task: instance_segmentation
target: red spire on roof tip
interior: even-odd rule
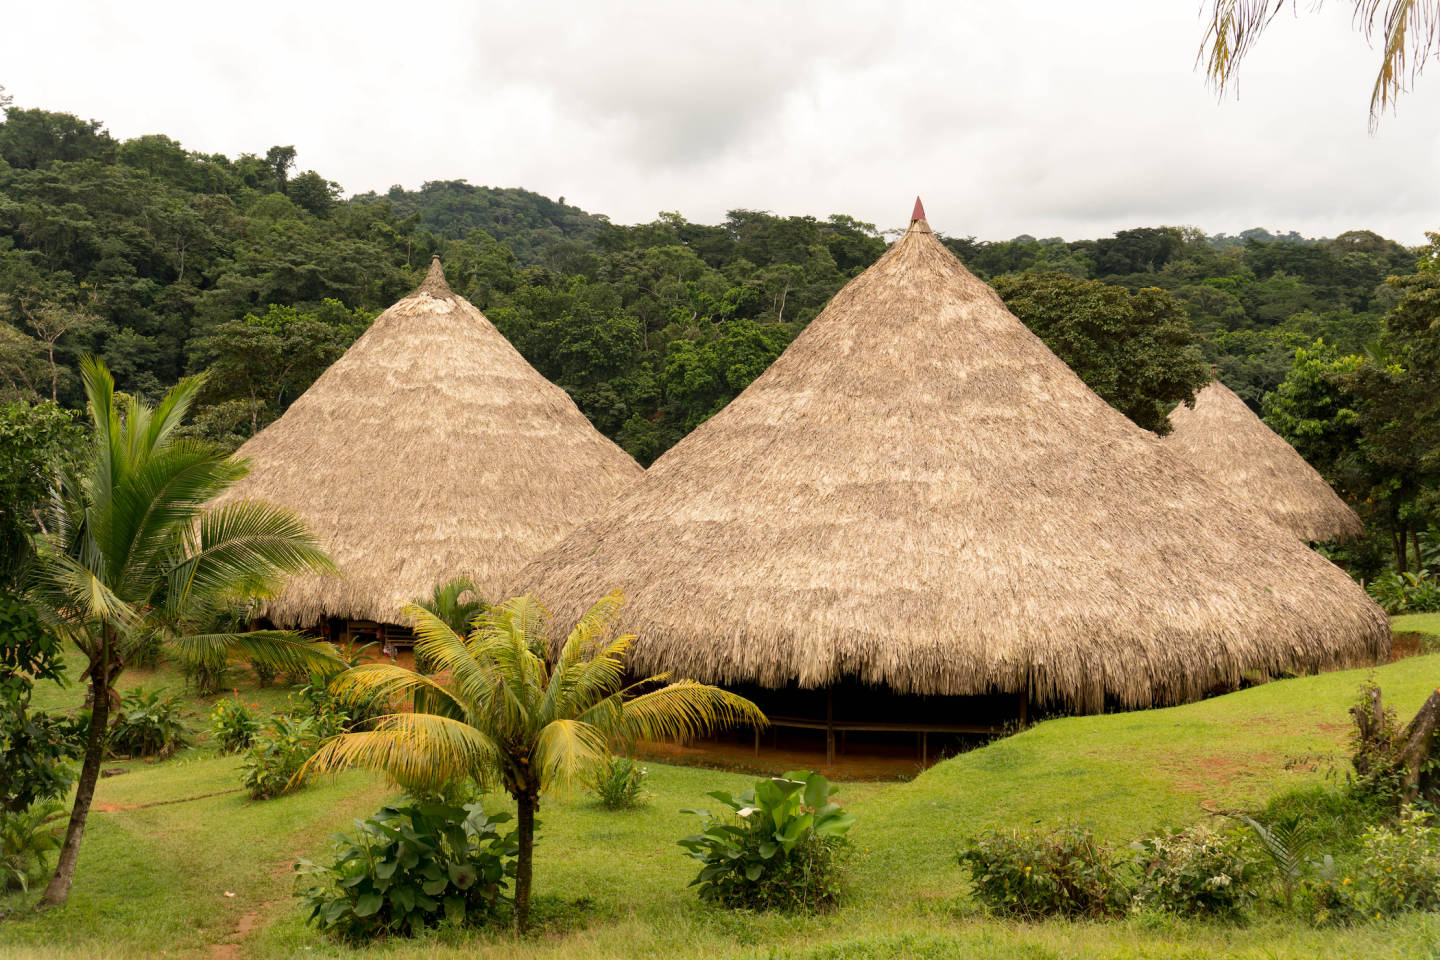
[[[926,215],[920,197],[917,196],[911,219],[912,222],[926,220]]]

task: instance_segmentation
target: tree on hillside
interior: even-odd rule
[[[1380,39],[1381,61],[1371,94],[1370,123],[1372,131],[1385,107],[1393,107],[1400,94],[1418,77],[1440,40],[1440,2],[1431,0],[1349,0],[1354,9],[1352,21],[1370,43]],[[1205,61],[1207,78],[1221,91],[1234,86],[1239,65],[1280,12],[1288,6],[1298,11],[1296,0],[1211,0],[1206,30],[1197,59]]]
[[[554,642],[547,613],[532,597],[513,598],[482,612],[468,637],[420,606],[406,608],[416,625],[416,655],[435,667],[434,677],[386,663],[354,667],[335,679],[335,690],[396,700],[415,694],[416,710],[380,717],[370,731],[344,734],[327,742],[306,767],[318,773],[357,765],[381,771],[407,790],[434,793],[469,779],[482,787],[502,786],[517,803],[519,852],[514,897],[517,930],[528,926],[535,823],[542,792],[566,792],[609,756],[611,744],[694,737],[722,727],[766,723],[763,714],[749,701],[718,688],[685,680],[667,682],[663,676],[624,685],[625,657],[634,637],[612,635],[622,598],[618,592],[607,595],[579,620],[562,645]]]
[[[44,516],[29,593],[56,630],[76,645],[88,661],[89,732],[72,812],[54,876],[40,903],[53,906],[67,900],[106,745],[107,728],[117,679],[141,646],[159,637],[184,659],[210,661],[236,653],[282,670],[333,670],[339,665],[333,649],[284,631],[211,632],[210,626],[239,598],[272,592],[290,574],[334,569],[299,518],[280,508],[246,500],[208,508],[207,504],[241,478],[248,468],[207,445],[177,438],[176,431],[202,383],[196,377],[179,382],[154,409],[134,399],[119,407],[111,375],[100,361],[87,357],[80,366],[95,436],[87,467],[63,475]]]
[[[75,413],[50,402],[30,403],[19,401],[0,406],[0,588],[8,588],[13,584],[31,555],[30,535],[35,530],[37,513],[52,488],[56,473],[79,463],[85,436],[77,423]]]
[[[1211,375],[1180,302],[1163,290],[1149,287],[1132,294],[1123,288],[1057,273],[1007,275],[992,282],[1008,308],[1077,373],[1091,389],[1138,425],[1161,435],[1169,431],[1168,411],[1178,402],[1189,402]]]
[[[1420,532],[1440,521],[1440,270],[1433,264],[1440,259],[1440,235],[1434,233],[1417,272],[1388,281],[1401,299],[1385,317],[1379,342],[1362,354],[1343,355],[1324,340],[1298,352],[1288,377],[1265,402],[1266,420],[1355,505],[1372,531],[1389,537],[1395,569],[1406,572],[1413,550],[1417,567],[1421,561]]]

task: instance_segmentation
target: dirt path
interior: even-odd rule
[[[98,803],[93,804],[93,810],[97,812],[108,813],[120,812],[188,802],[243,791],[244,787],[239,787],[187,797],[136,804],[125,805]]]

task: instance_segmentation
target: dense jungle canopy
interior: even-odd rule
[[[872,263],[887,246],[887,232],[841,213],[820,218],[736,209],[721,224],[695,224],[672,212],[631,227],[523,189],[482,187],[451,179],[348,197],[319,171],[296,171],[293,145],[231,157],[196,153],[162,134],[117,141],[99,121],[10,104],[0,128],[0,402],[53,400],[70,409],[82,402],[76,362],[85,352],[103,356],[123,390],[155,400],[184,374],[209,371],[192,431],[230,449],[276,418],[388,305],[416,286],[433,253],[441,255],[451,287],[479,307],[542,374],[567,390],[597,428],[646,465],[727,403],[770,363],[846,281]],[[1362,442],[1358,397],[1365,391],[1419,391],[1402,356],[1428,350],[1434,256],[1359,228],[1325,240],[1253,229],[1232,237],[1191,227],[1141,226],[1099,239],[942,237],[944,243],[1102,396],[1144,428],[1164,431],[1166,412],[1216,375],[1279,428],[1392,541],[1428,527],[1434,515],[1435,455],[1425,424],[1400,426],[1382,416]]]

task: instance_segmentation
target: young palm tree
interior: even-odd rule
[[[417,599],[415,603],[444,622],[458,634],[468,633],[474,621],[487,607],[473,581],[469,577],[460,576],[434,586],[431,596],[426,599]],[[423,673],[432,673],[431,666],[422,659],[415,660],[415,669]]]
[[[535,819],[542,791],[565,792],[608,756],[612,744],[687,737],[738,724],[765,725],[766,718],[752,702],[721,689],[687,680],[668,682],[662,675],[623,687],[624,658],[634,636],[611,637],[611,628],[624,599],[613,591],[581,618],[552,660],[547,654],[554,649],[546,611],[530,596],[511,599],[482,613],[469,636],[461,636],[440,618],[413,604],[406,611],[416,622],[417,652],[435,666],[437,674],[429,677],[395,665],[373,664],[355,668],[337,677],[335,687],[398,698],[423,692],[426,710],[382,716],[371,731],[340,735],[325,744],[301,774],[361,766],[382,771],[406,789],[434,791],[470,777],[483,788],[502,787],[517,801],[518,854],[514,905],[517,931],[528,925]]]
[[[246,473],[247,465],[200,443],[173,436],[201,384],[197,377],[180,382],[154,409],[131,398],[122,410],[117,407],[113,379],[101,361],[85,357],[82,372],[94,428],[93,460],[83,474],[62,475],[37,537],[30,591],[54,626],[86,656],[92,710],[89,734],[72,813],[54,875],[41,905],[63,904],[71,886],[83,832],[99,775],[115,682],[131,656],[158,636],[185,658],[204,661],[235,654],[285,670],[339,669],[333,649],[288,632],[208,633],[197,625],[214,623],[218,611],[242,598],[272,592],[288,574],[334,568],[297,516],[273,506],[244,500],[208,510],[205,505]]]
[[[416,605],[435,615],[458,633],[468,633],[474,619],[486,609],[486,605],[474,583],[469,577],[460,576],[434,586],[430,598],[415,600]]]

